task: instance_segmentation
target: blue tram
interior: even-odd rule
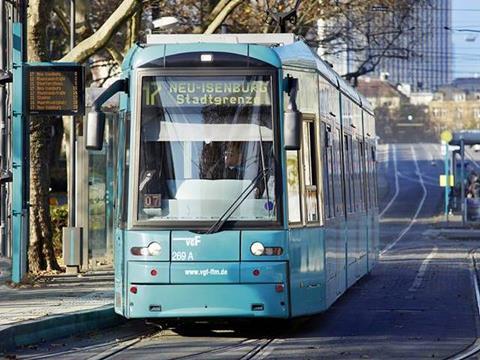
[[[375,128],[372,108],[366,100],[343,80],[304,43],[289,34],[229,35],[151,35],[146,44],[133,47],[124,61],[122,78],[110,86],[96,101],[87,121],[87,148],[98,149],[102,147],[105,118],[101,105],[116,92],[120,92],[120,108],[117,127],[115,217],[115,311],[128,318],[233,317],[289,318],[323,312],[353,284],[372,269],[378,257],[378,221],[375,160]]]

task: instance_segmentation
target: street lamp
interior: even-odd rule
[[[157,30],[161,31],[162,30],[166,30],[171,28],[174,26],[179,23],[179,21],[176,17],[170,16],[164,16],[166,17],[161,17],[152,21],[153,28],[152,31]]]
[[[444,28],[445,30],[461,32],[465,32],[480,33],[480,30],[470,29],[456,29],[446,26],[444,26]]]
[[[153,20],[152,23],[154,29],[165,29],[171,27],[179,22],[177,18],[172,16],[165,16],[167,17],[163,17]]]

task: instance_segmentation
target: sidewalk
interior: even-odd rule
[[[31,344],[44,340],[52,340],[56,338],[70,336],[83,331],[94,330],[113,325],[121,320],[113,311],[113,272],[109,271],[86,273],[81,276],[69,275],[44,276],[36,280],[34,285],[22,285],[17,288],[9,287],[5,281],[9,279],[8,262],[5,258],[0,258],[0,354],[17,346]]]
[[[0,285],[2,285],[5,281],[10,280],[11,274],[10,270],[11,268],[11,263],[10,259],[0,256]]]

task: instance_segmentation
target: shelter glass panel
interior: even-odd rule
[[[101,151],[88,151],[88,222],[87,231],[89,268],[100,268],[106,266],[111,266],[113,262],[113,220],[114,216],[113,207],[114,191],[117,179],[114,175],[116,170],[116,160],[115,151],[117,146],[116,142],[118,138],[117,129],[117,118],[110,114],[107,116],[105,141]]]

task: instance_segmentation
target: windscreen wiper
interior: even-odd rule
[[[233,214],[237,209],[247,198],[255,188],[256,182],[261,177],[265,178],[267,173],[271,169],[265,169],[258,173],[257,175],[243,191],[239,195],[226,210],[214,224],[207,230],[206,234],[211,234],[217,232],[219,232],[225,223]]]

